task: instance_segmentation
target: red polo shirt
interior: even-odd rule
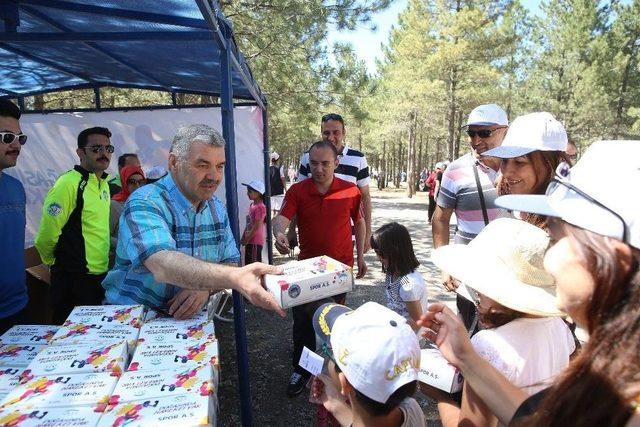
[[[289,219],[297,216],[301,252],[298,259],[306,259],[322,255],[326,255],[352,267],[354,263],[353,250],[353,245],[351,237],[351,219],[355,225],[361,218],[360,206],[361,200],[361,194],[357,186],[344,180],[335,177],[327,193],[320,194],[313,179],[308,179],[293,185],[286,193],[280,214]]]

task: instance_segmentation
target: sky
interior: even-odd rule
[[[376,67],[375,63],[376,59],[381,59],[383,55],[381,45],[386,44],[392,27],[397,21],[399,14],[407,7],[408,0],[396,0],[390,7],[383,11],[373,15],[372,20],[369,24],[361,26],[354,31],[338,31],[334,29],[329,31],[327,42],[328,47],[332,46],[336,42],[348,42],[352,44],[356,53],[366,62],[368,70],[373,75],[376,71]],[[539,14],[541,0],[523,0],[522,4],[534,14]],[[376,27],[375,32],[370,29],[372,25]],[[335,62],[334,58],[330,57],[330,61]]]

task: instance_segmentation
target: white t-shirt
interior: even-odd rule
[[[421,301],[423,313],[426,311],[428,303],[425,283],[421,274],[416,269],[414,271],[404,276],[400,277],[394,281],[389,273],[386,275],[385,284],[385,292],[387,299],[387,307],[409,320],[410,316],[406,303],[412,301]]]
[[[548,387],[551,379],[566,368],[569,363],[569,356],[575,351],[575,345],[572,334],[564,321],[557,316],[547,318],[520,318],[494,329],[482,330],[472,337],[472,344],[477,353],[492,365],[514,384],[522,389],[530,395]]]
[[[405,398],[398,406],[404,416],[404,420],[401,427],[425,427],[425,422],[424,415],[422,409],[415,399],[411,398]]]

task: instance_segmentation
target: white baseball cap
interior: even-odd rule
[[[443,162],[438,162],[435,164],[435,168],[438,169],[443,169],[444,167],[444,166]]]
[[[640,197],[635,196],[636,187],[640,180],[640,141],[600,141],[592,144],[572,169],[567,163],[560,164],[556,172],[556,177],[549,186],[546,195],[512,195],[502,196],[496,199],[496,205],[507,209],[533,213],[559,218],[575,226],[606,236],[618,239],[640,250]],[[607,179],[603,171],[610,170],[610,165],[615,165],[613,172],[615,180]]]
[[[404,317],[375,302],[367,302],[355,310],[339,304],[324,304],[317,309],[313,318],[313,323],[316,333],[323,342],[331,347],[333,359],[353,387],[366,396],[380,403],[386,403],[391,395],[402,386],[417,380],[420,363],[420,350],[417,336]]]
[[[509,123],[506,112],[502,108],[495,104],[484,104],[473,109],[468,118],[466,126],[476,125],[479,126],[486,126],[493,125],[508,126]]]
[[[271,153],[271,157],[270,155],[271,160],[278,160],[280,156],[277,152],[275,152]]]
[[[147,180],[156,181],[160,179],[166,175],[167,171],[163,166],[157,165],[155,166],[154,166],[150,169],[149,170],[146,175]]]
[[[253,180],[248,183],[243,183],[241,184],[257,191],[262,195],[264,195],[265,191],[265,186],[263,182],[259,180]]]
[[[483,156],[488,156],[500,158],[513,158],[525,155],[534,151],[566,151],[568,143],[567,133],[563,125],[551,114],[547,112],[534,112],[516,118],[511,124],[501,145],[483,153]]]
[[[489,223],[468,245],[452,244],[435,249],[432,253],[431,258],[434,264],[454,277],[484,295],[511,309],[538,316],[561,316],[562,312],[556,307],[554,278],[544,270],[543,259],[549,244],[549,238],[546,232],[540,228],[523,221],[511,218],[499,218]]]

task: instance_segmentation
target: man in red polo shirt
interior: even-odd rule
[[[361,210],[361,194],[357,186],[334,176],[334,172],[339,163],[337,150],[330,141],[318,141],[311,146],[309,152],[309,162],[312,178],[295,184],[287,191],[280,213],[273,219],[272,226],[277,248],[280,253],[285,254],[290,253],[286,230],[292,218],[297,216],[300,242],[300,260],[322,255],[326,255],[353,267],[354,263],[353,244],[351,238],[351,219],[355,225],[358,273],[356,277],[361,278],[366,272],[366,265],[364,261],[364,242],[366,229]],[[301,392],[309,376],[307,372],[297,366],[304,346],[315,349],[315,334],[312,324],[312,317],[315,309],[326,300],[306,304],[292,308],[293,320],[293,361],[294,370],[287,389],[288,396],[295,396]],[[337,303],[344,304],[346,293],[333,297]]]

